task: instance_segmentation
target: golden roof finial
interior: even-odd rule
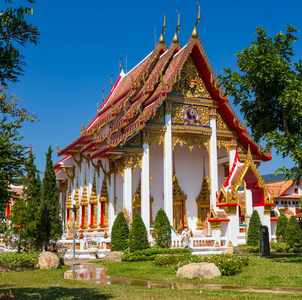
[[[165,43],[164,36],[163,36],[166,26],[166,18],[163,12],[164,19],[164,23],[163,26],[159,40],[159,43]]]
[[[178,23],[176,28],[174,38],[173,36],[173,41],[174,43],[178,43],[179,41],[179,39],[177,33],[180,27],[180,13],[179,15],[178,11],[175,12],[178,14]]]
[[[198,18],[197,18],[194,29],[193,28],[192,36],[193,38],[197,38],[198,37],[197,26],[197,25],[200,21],[200,6],[197,1],[197,4],[199,8]]]
[[[114,85],[113,84],[112,77],[113,79],[113,72],[111,75],[111,87],[113,88]]]
[[[104,93],[105,88],[104,90],[103,88],[102,97],[103,102],[105,102]]]
[[[119,65],[120,70],[122,73],[123,69],[121,63],[122,55],[120,56]]]

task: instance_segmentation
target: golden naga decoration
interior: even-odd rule
[[[207,90],[203,81],[200,76],[198,71],[191,57],[192,56],[189,56],[181,71],[181,75],[177,83],[174,85],[171,93],[174,94],[180,95],[189,98],[211,98],[210,95]]]
[[[101,202],[101,212],[100,227],[104,228],[108,228],[109,227],[108,216],[108,205],[109,199],[107,187],[107,181],[105,177],[104,178],[102,184],[101,193],[99,199],[100,204]]]
[[[165,43],[164,36],[163,37],[166,27],[166,18],[163,12],[164,19],[164,23],[163,26],[159,40],[159,43]]]
[[[133,216],[138,212],[141,216],[141,181],[140,179],[138,187],[135,194],[134,195],[132,201]],[[152,197],[150,197],[150,224],[151,226],[154,222],[152,216],[152,203],[154,202],[154,198]],[[151,174],[152,178],[153,176],[155,174]]]
[[[98,102],[97,104],[97,113],[99,113],[101,109],[100,108]]]
[[[200,21],[200,6],[197,1],[197,4],[199,8],[198,18],[197,19],[192,33],[192,37],[194,38],[198,38],[197,25]]]
[[[79,160],[76,159],[74,154],[71,154],[72,157],[76,163],[80,171],[81,171],[81,164],[83,161],[83,156],[81,152],[79,150]]]
[[[180,27],[180,13],[179,15],[178,11],[175,12],[178,14],[178,22],[175,32],[175,34],[173,38],[173,43],[179,43],[179,41],[178,34],[177,34]]]
[[[209,185],[207,179],[205,175],[205,160],[203,156],[203,180],[200,192],[197,198],[196,199],[198,214],[198,219],[196,223],[197,227],[196,230],[201,230],[207,227],[207,216],[210,210],[210,192]]]
[[[58,153],[61,151],[59,147],[58,148],[58,144],[56,144],[57,152]]]

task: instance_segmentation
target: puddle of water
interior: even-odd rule
[[[66,279],[70,279],[83,281],[87,281],[99,284],[107,284],[129,286],[127,285],[135,286],[153,288],[183,289],[218,290],[229,290],[261,292],[278,293],[291,293],[302,294],[302,289],[297,289],[282,287],[256,287],[236,285],[203,284],[196,283],[170,282],[166,283],[147,280],[134,279],[130,278],[123,278],[111,277],[106,275],[106,271],[104,267],[100,266],[89,266],[89,263],[84,265],[75,265],[71,266],[71,269],[63,273],[61,276]]]

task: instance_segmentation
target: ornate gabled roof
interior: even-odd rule
[[[265,161],[271,159],[270,155],[264,152],[260,145],[259,146],[247,132],[245,127],[241,122],[230,105],[226,96],[221,88],[210,64],[196,30],[196,34],[192,34],[187,44],[182,49],[178,42],[172,42],[168,49],[162,41],[158,43],[152,52],[136,66],[125,75],[122,71],[108,98],[104,103],[94,119],[87,128],[81,128],[81,136],[64,148],[58,151],[58,155],[66,155],[75,154],[79,151],[89,152],[92,159],[105,154],[109,151],[127,142],[127,140],[145,127],[146,122],[152,118],[160,106],[167,99],[167,94],[172,92],[173,87],[178,81],[181,75],[181,72],[187,60],[191,58],[197,69],[208,93],[211,99],[217,101],[218,107],[218,111],[231,130],[235,131],[238,137],[239,142],[246,147],[250,146],[253,153],[259,156],[261,160]]]

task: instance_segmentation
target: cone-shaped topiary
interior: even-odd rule
[[[111,234],[111,251],[122,251],[128,248],[128,244],[129,230],[126,219],[125,219],[124,215],[121,211],[116,218],[113,224]]]
[[[278,240],[280,236],[284,239],[285,239],[285,237],[286,229],[288,224],[288,220],[286,216],[285,216],[283,212],[282,212],[278,218],[277,225],[276,229],[275,234]]]
[[[130,252],[147,249],[149,247],[147,231],[143,221],[139,213],[136,213],[133,220],[129,235],[129,248]]]
[[[247,241],[247,245],[250,246],[257,247],[259,244],[259,231],[261,226],[262,226],[258,212],[255,210],[254,210],[250,220],[248,231]]]
[[[155,220],[154,231],[156,245],[162,248],[170,248],[171,242],[171,226],[168,218],[165,212],[161,207],[157,213]]]
[[[296,217],[292,216],[291,217],[289,220],[286,230],[285,238],[285,242],[287,243],[290,248],[289,250],[295,252],[300,252],[302,249],[302,233],[297,220]]]

